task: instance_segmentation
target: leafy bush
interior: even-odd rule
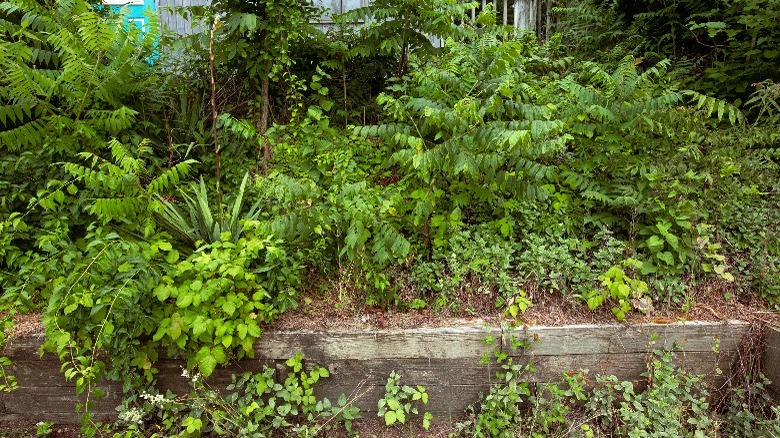
[[[759,436],[771,436],[780,434],[780,408],[766,390],[770,383],[765,376],[760,375],[754,379],[750,376],[746,376],[747,380],[743,386],[733,388],[724,412],[720,415],[723,426],[721,430],[730,436],[750,437]]]
[[[589,308],[594,309],[602,305],[605,300],[610,298],[617,301],[617,305],[613,307],[612,312],[620,322],[624,320],[627,313],[633,306],[642,308],[647,313],[649,304],[642,306],[638,304],[647,300],[646,296],[648,288],[645,282],[636,278],[632,278],[630,274],[636,271],[642,267],[642,263],[635,259],[628,259],[622,262],[622,266],[613,266],[598,278],[601,282],[602,289],[591,290],[586,297]]]
[[[141,108],[136,108],[139,98],[161,92],[161,77],[147,61],[154,52],[159,22],[156,16],[149,16],[148,33],[144,33],[135,26],[125,26],[124,16],[97,10],[87,1],[57,1],[48,3],[9,0],[0,5],[0,42],[3,48],[0,58],[0,69],[5,72],[0,81],[0,140],[6,154],[0,162],[3,192],[13,194],[2,203],[3,213],[22,209],[49,180],[63,175],[61,167],[51,165],[56,162],[72,159],[78,152],[97,147],[112,137],[137,144],[137,124],[142,117]]]
[[[115,433],[114,437],[170,436],[174,435],[183,437],[219,435],[224,436],[268,436],[273,433],[303,434],[307,433],[316,434],[326,427],[316,424],[319,420],[336,421],[344,424],[347,430],[351,430],[351,421],[360,417],[358,409],[348,403],[343,394],[335,405],[326,398],[317,400],[313,394],[314,386],[322,379],[329,377],[327,368],[315,366],[309,371],[303,369],[303,357],[299,354],[285,361],[288,372],[282,381],[275,376],[275,370],[266,366],[261,373],[246,373],[240,376],[232,375],[232,383],[227,386],[228,394],[223,397],[206,383],[200,374],[193,374],[186,370],[182,373],[192,388],[189,394],[179,397],[169,392],[164,395],[153,390],[149,392],[141,391],[125,399],[120,407],[119,420],[115,426],[122,431]]]
[[[674,364],[674,353],[655,351],[652,356],[647,377],[647,388],[640,392],[636,391],[633,382],[620,380],[614,376],[595,376],[595,385],[591,385],[587,372],[564,372],[560,382],[534,383],[525,380],[527,373],[536,370],[531,362],[524,365],[512,363],[505,353],[495,353],[502,370],[497,375],[498,381],[483,398],[479,405],[470,407],[470,419],[457,425],[461,433],[476,437],[555,436],[655,436],[719,436],[724,433],[734,436],[766,436],[777,432],[777,407],[773,407],[765,390],[766,380],[750,382],[744,387],[736,388],[722,414],[714,413],[709,404],[709,393],[702,376],[692,375]],[[743,396],[750,391],[760,403],[750,407]]]
[[[255,234],[259,223],[244,222],[245,236],[233,243],[228,232],[223,233],[221,240],[202,247],[161,277],[154,289],[154,295],[164,306],[155,312],[160,320],[152,340],[173,352],[182,351],[186,353],[191,366],[197,365],[203,375],[209,376],[217,365],[227,363],[232,351],[237,350],[238,357],[254,357],[254,341],[260,337],[260,324],[273,321],[279,313],[297,306],[295,285],[300,284],[300,266],[270,237],[260,237]]]
[[[407,286],[421,294],[431,294],[435,296],[435,309],[448,306],[456,312],[464,307],[466,311],[475,311],[469,308],[471,299],[475,301],[486,300],[500,307],[511,299],[525,297],[525,293],[520,288],[520,282],[513,271],[514,251],[513,246],[484,226],[455,232],[450,239],[448,248],[435,248],[431,260],[419,262],[412,266],[410,280]]]
[[[586,408],[599,414],[602,427],[630,436],[691,436],[709,436],[712,432],[714,424],[709,415],[708,391],[701,376],[692,375],[675,366],[673,353],[667,352],[663,354],[657,353],[649,367],[648,380],[648,387],[644,392],[636,393],[631,382],[619,382],[615,376],[598,377],[596,386]]]
[[[390,55],[398,59],[397,75],[401,76],[407,73],[410,55],[432,55],[437,51],[431,41],[430,35],[443,39],[450,37],[457,37],[461,30],[455,23],[464,21],[467,11],[477,6],[476,2],[467,3],[451,0],[381,0],[372,2],[367,6],[351,10],[338,19],[343,22],[365,21],[367,25],[361,27],[359,41],[347,54],[351,56],[359,55],[366,57],[378,52],[384,55]]]
[[[468,433],[475,437],[505,437],[514,436],[513,430],[516,425],[521,424],[525,416],[521,406],[523,399],[531,394],[530,384],[519,379],[524,373],[534,369],[528,365],[513,364],[511,360],[497,356],[500,360],[502,370],[496,376],[505,384],[499,385],[494,385],[481,403],[479,408],[474,408],[476,418],[471,422],[458,424],[459,429]]]

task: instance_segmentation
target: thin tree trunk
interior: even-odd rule
[[[516,27],[522,30],[528,30],[530,26],[529,25],[529,0],[517,0],[515,7]]]
[[[545,41],[549,41],[551,33],[552,15],[552,6],[553,0],[546,0],[546,22],[545,37]]]
[[[408,61],[409,44],[407,31],[409,24],[409,18],[404,16],[404,20],[402,34],[402,39],[401,56],[399,70],[399,77],[403,77],[406,72]]]
[[[263,156],[262,171],[263,177],[268,174],[269,166],[273,155],[267,138],[265,135],[268,129],[270,116],[270,98],[269,94],[270,81],[269,72],[267,70],[263,72],[261,80],[261,109],[257,127],[259,134],[263,139],[261,148],[261,152]]]
[[[508,0],[503,0],[503,24],[506,25],[508,24]]]
[[[343,96],[344,100],[345,122],[345,128],[349,127],[348,126],[348,112],[347,89],[346,70],[345,65],[343,60],[342,62],[342,76]]]
[[[535,32],[536,34],[536,1],[538,0],[528,0],[528,4],[529,12],[528,16],[529,18],[529,29]]]
[[[215,66],[213,46],[214,42],[214,33],[219,24],[218,19],[214,21],[210,34],[209,49],[209,67],[211,91],[210,101],[212,113],[212,129],[214,145],[216,172],[217,199],[219,208],[220,222],[224,221],[223,220],[222,192],[221,187],[221,174],[220,151],[218,143],[217,126],[216,90],[215,77]]]
[[[537,37],[541,39],[543,31],[542,22],[542,0],[536,0],[536,21],[535,25],[536,29]]]

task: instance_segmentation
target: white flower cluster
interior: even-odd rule
[[[127,424],[142,424],[143,418],[143,412],[136,408],[130,408],[123,411],[118,415],[118,419],[123,422]]]
[[[144,392],[140,393],[140,397],[148,402],[155,407],[161,408],[165,406],[168,401],[163,394],[151,394]]]
[[[201,377],[201,373],[196,373],[192,376],[187,369],[182,368],[182,372],[181,376],[190,380],[193,382],[197,382]]]

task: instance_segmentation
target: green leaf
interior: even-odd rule
[[[176,250],[172,250],[166,255],[165,259],[167,263],[172,264],[176,263],[178,261],[179,257],[179,252]]]
[[[163,301],[167,300],[170,296],[170,291],[176,289],[171,286],[163,284],[159,284],[154,290],[155,295],[159,301]]]
[[[106,321],[103,328],[103,331],[105,335],[110,335],[112,334],[114,330],[114,326],[112,322],[111,324],[111,321]]]
[[[261,330],[257,324],[257,323],[253,321],[249,321],[247,325],[247,331],[248,335],[255,338],[259,338],[261,335]]]
[[[400,404],[398,400],[394,399],[390,398],[392,399],[387,399],[387,404],[389,408],[393,410],[397,410],[400,408]]]
[[[177,298],[176,305],[180,308],[184,308],[189,306],[192,304],[193,294],[188,291],[187,292],[181,293]]]
[[[668,251],[664,251],[666,252],[661,252],[656,254],[657,258],[663,261],[668,265],[674,265],[674,259],[672,253]]]
[[[196,356],[196,361],[201,373],[206,377],[210,376],[215,369],[218,363],[216,358],[212,354],[209,348],[205,346],[201,348]]]
[[[423,418],[423,426],[424,430],[428,430],[430,427],[430,423],[433,418],[432,414],[428,412],[425,412]]]
[[[666,240],[674,250],[678,250],[678,241],[679,243],[677,236],[676,236],[672,234],[666,234],[665,236]]]
[[[236,309],[236,307],[232,300],[229,299],[224,302],[222,306],[222,310],[230,317],[235,313]]]
[[[651,237],[647,239],[646,243],[648,248],[651,252],[655,252],[658,251],[663,248],[664,244],[664,240],[660,237],[657,235],[652,235]]]
[[[211,353],[212,355],[218,363],[226,363],[227,359],[227,357],[225,351],[221,346],[217,345],[212,349]]]
[[[237,330],[239,338],[242,339],[246,337],[247,335],[248,328],[246,324],[240,323],[239,323],[237,327]]]
[[[389,410],[385,413],[384,418],[385,421],[387,427],[393,424],[397,421],[397,417],[395,411]]]
[[[168,330],[168,333],[172,340],[174,341],[180,337],[182,333],[183,319],[178,313],[174,313],[171,317],[170,322],[170,326]]]

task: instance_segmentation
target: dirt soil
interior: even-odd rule
[[[614,324],[618,323],[611,311],[611,306],[607,303],[592,312],[581,299],[557,293],[540,292],[529,296],[533,304],[526,312],[512,319],[490,304],[492,298],[485,297],[488,303],[477,303],[478,312],[455,314],[448,309],[443,309],[435,313],[426,308],[421,310],[397,311],[392,308],[385,309],[366,307],[357,300],[348,298],[340,300],[330,294],[305,294],[298,309],[285,313],[271,326],[265,329],[304,329],[317,330],[340,329],[374,329],[378,328],[399,329],[464,325],[480,326],[486,323],[513,323],[517,325],[533,325],[556,326],[576,324]],[[667,306],[658,306],[645,314],[635,310],[629,313],[624,323],[670,323],[680,321],[721,321],[740,320],[748,322],[762,322],[780,326],[780,313],[772,309],[765,301],[750,294],[733,295],[737,298],[729,298],[723,284],[715,283],[702,285],[690,292],[688,308],[678,303]]]
[[[20,422],[0,421],[0,438],[25,438],[36,437],[37,427],[35,423],[29,422]],[[74,424],[66,424],[64,425],[54,425],[52,428],[52,433],[46,436],[53,438],[76,438],[81,437],[80,429],[80,425]]]
[[[471,305],[476,311],[455,313],[446,308],[433,313],[430,309],[399,311],[392,306],[385,309],[365,306],[360,299],[348,296],[339,299],[337,294],[306,292],[303,296],[297,309],[284,313],[271,325],[265,326],[266,330],[290,330],[297,329],[320,330],[400,329],[454,326],[481,326],[485,324],[511,323],[517,325],[558,326],[576,324],[618,324],[608,303],[593,311],[580,299],[558,293],[538,292],[529,296],[534,305],[525,312],[513,319],[492,305],[493,298],[487,296],[478,301],[472,300]],[[645,314],[635,310],[629,313],[624,322],[630,324],[655,323],[671,323],[681,321],[724,321],[739,320],[747,322],[757,322],[780,326],[780,312],[773,309],[763,300],[748,293],[732,295],[736,298],[728,298],[728,286],[721,283],[702,284],[690,292],[687,310],[685,305],[677,303],[667,306],[658,306]],[[40,314],[16,314],[14,318],[13,336],[25,336],[43,333]]]

